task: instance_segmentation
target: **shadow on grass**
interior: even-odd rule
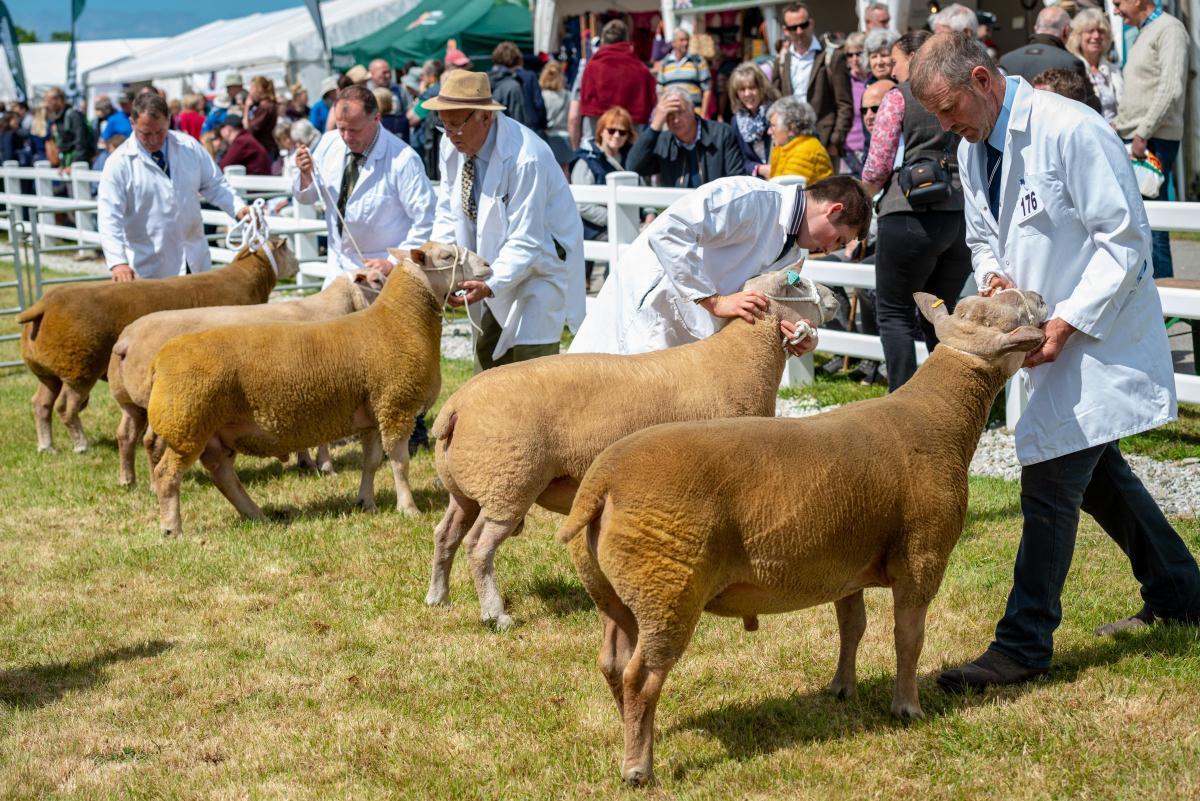
[[[158,656],[173,647],[172,643],[157,640],[135,645],[112,649],[83,662],[53,663],[0,671],[0,705],[18,709],[36,709],[55,702],[68,692],[89,689],[104,682],[106,666],[116,663]]]
[[[339,496],[324,498],[302,505],[271,505],[263,507],[263,511],[271,521],[285,524],[301,519],[321,519],[336,518],[350,514],[362,514],[355,504],[357,492]],[[424,513],[444,511],[448,497],[446,491],[424,488],[414,488],[413,493],[415,504]],[[375,498],[379,512],[395,514],[396,495],[393,489],[376,491]]]
[[[545,604],[551,614],[557,617],[565,617],[581,611],[586,611],[595,608],[592,600],[580,582],[573,577],[559,576],[539,576],[530,583],[530,591]]]
[[[877,676],[858,682],[858,698],[841,702],[823,690],[726,706],[686,718],[668,731],[703,730],[720,741],[729,759],[744,760],[798,745],[832,740],[880,730],[920,727],[972,707],[1015,701],[1031,690],[1049,685],[1071,683],[1091,668],[1112,665],[1128,657],[1164,657],[1193,655],[1198,644],[1197,631],[1194,627],[1170,626],[1098,640],[1093,644],[1061,652],[1049,674],[1030,683],[961,695],[948,694],[934,684],[939,671],[920,677],[921,702],[926,718],[909,724],[890,715],[894,675]],[[722,757],[711,757],[678,766],[679,777],[721,763]],[[669,678],[664,692],[670,692]]]
[[[324,477],[314,469],[299,467],[293,453],[286,464],[277,460],[261,461],[253,465],[243,462],[236,465],[237,474],[242,483],[247,486],[264,482],[274,481],[289,473],[295,473],[314,480]],[[333,457],[334,468],[337,473],[348,471],[361,471],[361,454],[357,451],[349,451]],[[317,449],[312,448],[309,455],[315,459]]]

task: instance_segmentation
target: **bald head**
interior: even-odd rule
[[[1071,19],[1070,15],[1059,6],[1050,6],[1043,9],[1038,15],[1035,26],[1035,33],[1053,35],[1065,42],[1070,33]]]
[[[879,107],[888,91],[895,87],[895,83],[891,80],[883,79],[870,84],[865,90],[861,102],[861,111],[864,126],[868,132],[872,132]]]
[[[389,88],[391,83],[391,69],[389,63],[380,57],[371,61],[368,67],[368,71],[374,86],[384,88]]]

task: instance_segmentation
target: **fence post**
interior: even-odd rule
[[[21,165],[15,160],[6,160],[2,165],[5,169],[3,189],[5,194],[20,195],[20,179],[9,172],[9,168],[17,168]]]
[[[294,252],[299,262],[319,260],[318,234],[296,234],[293,243]],[[292,213],[295,219],[320,219],[315,207],[315,205],[311,204],[301,203],[292,196]]]
[[[620,257],[621,247],[632,243],[639,233],[640,225],[640,217],[638,207],[619,204],[620,187],[637,187],[639,174],[627,171],[617,171],[607,174],[606,181],[609,196],[607,201],[608,221],[608,238],[610,250],[609,261],[609,271],[615,270]]]
[[[34,179],[35,195],[41,198],[53,198],[53,181],[50,179],[39,177]],[[53,244],[48,236],[44,234],[39,234],[39,247],[44,248],[49,247]],[[51,163],[47,160],[40,160],[35,162],[33,166],[40,169],[52,169]],[[39,212],[35,209],[31,209],[30,212],[31,217],[39,216]]]
[[[92,186],[91,181],[77,177],[77,171],[89,170],[89,162],[88,161],[73,162],[69,187],[70,196],[74,199],[88,201],[92,200]],[[92,212],[78,211],[74,213],[75,227],[81,231],[96,231]],[[79,237],[78,241],[80,245],[79,253],[83,253],[90,248],[90,244]]]

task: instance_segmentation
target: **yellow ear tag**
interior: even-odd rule
[[[939,298],[933,303],[932,303],[930,307],[931,309],[936,308],[944,304],[944,300]]]

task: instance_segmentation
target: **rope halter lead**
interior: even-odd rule
[[[998,295],[1007,292],[1016,292],[1031,321],[1035,321],[1037,318],[1024,293],[1020,290],[1014,287],[1010,287],[995,292],[992,296]],[[1030,324],[1036,325],[1038,323],[1031,322]]]
[[[800,291],[799,295],[766,295],[769,299],[785,303],[804,302],[820,303],[820,296],[815,284],[812,280],[804,278],[795,271],[790,270],[786,272],[787,285]],[[815,341],[818,335],[816,328],[805,321],[801,320],[795,323],[795,333],[792,337],[782,336],[782,343],[785,350],[790,346],[796,346],[810,338]]]
[[[269,239],[270,232],[266,212],[265,199],[259,198],[248,206],[249,212],[245,217],[236,221],[227,231],[224,242],[227,249],[237,252],[244,247],[251,253],[263,250],[275,274],[279,276],[279,269]]]
[[[446,294],[440,307],[444,310],[450,296],[455,294],[458,281],[459,272],[462,271],[462,279],[467,280],[465,267],[469,250],[463,246],[455,244],[447,246],[453,248],[455,255],[454,262],[450,266],[422,268],[431,271],[440,271],[451,270],[451,275]],[[483,330],[471,317],[469,304],[465,299],[465,290],[461,290],[464,294],[464,309],[466,310],[473,352],[475,348],[475,334],[483,335]]]
[[[365,267],[365,258],[354,237],[342,213],[338,210],[337,205],[333,197],[332,190],[324,183],[315,156],[310,155],[312,162],[313,181],[317,186],[319,192],[322,196],[322,200],[326,203],[327,212],[331,208],[341,224],[341,235],[349,241],[359,259],[359,264]],[[353,192],[353,186],[349,190]]]

